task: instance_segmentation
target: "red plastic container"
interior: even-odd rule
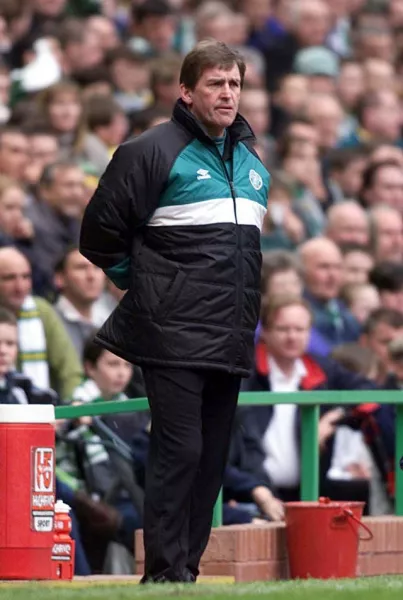
[[[321,579],[338,578],[352,578],[356,576],[360,527],[364,528],[369,536],[360,539],[370,540],[373,536],[371,531],[361,521],[364,506],[364,502],[333,502],[326,498],[320,498],[318,502],[294,502],[285,504],[286,537],[288,550],[290,573],[290,578],[317,578]]]
[[[54,420],[54,407],[50,405],[0,405],[0,580],[12,580],[52,579],[51,553],[53,544],[55,488],[55,432],[51,424]]]
[[[71,518],[69,514],[70,510],[69,506],[58,499],[55,505],[55,515],[54,542],[52,550],[52,563],[53,579],[72,580],[74,573],[74,559],[75,543],[70,536],[72,528]]]

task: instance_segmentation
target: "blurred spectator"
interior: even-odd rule
[[[106,59],[112,84],[115,88],[115,97],[118,102],[126,112],[137,111],[147,108],[152,103],[152,96],[150,88],[150,68],[149,61],[141,52],[132,50],[124,46],[120,46],[108,53]]]
[[[14,127],[9,127],[6,125],[0,128],[0,174],[6,175],[23,182],[25,170],[28,164],[29,157],[28,152],[28,139],[21,129]]]
[[[350,146],[354,146],[361,143],[371,142],[382,143],[391,143],[401,146],[401,134],[402,118],[400,104],[396,92],[386,89],[377,89],[379,90],[364,95],[358,107],[357,112],[359,123],[356,130],[340,141],[341,147]]]
[[[363,172],[367,164],[367,160],[364,151],[358,147],[354,148],[335,149],[327,156],[327,169],[329,177],[333,185],[338,187],[340,198],[358,199],[362,186],[362,180]]]
[[[362,186],[360,194],[361,199],[365,206],[370,208],[375,205],[380,204],[385,204],[400,211],[403,215],[403,168],[397,163],[393,161],[387,161],[369,164],[363,173],[363,177]]]
[[[224,41],[225,44],[234,45],[237,41],[234,37],[236,18],[236,14],[228,5],[223,2],[217,1],[204,2],[196,11],[195,16],[195,32],[196,40],[200,41],[204,39],[211,38]]]
[[[43,390],[52,387],[59,395],[65,401],[81,380],[81,370],[78,357],[63,325],[52,306],[42,298],[31,296],[31,271],[28,261],[20,252],[11,247],[0,248],[0,304],[14,313],[18,319],[19,352],[18,359],[18,367],[21,372],[30,377],[35,385]]]
[[[403,264],[392,262],[382,262],[377,264],[369,274],[369,281],[378,291],[380,298],[380,303],[383,308],[394,309],[403,312]]]
[[[74,82],[66,81],[47,88],[38,98],[38,102],[49,125],[53,132],[57,135],[64,157],[71,157],[79,151],[83,136],[83,130],[84,122],[82,101],[79,87]]]
[[[94,95],[86,102],[86,125],[88,130],[83,139],[82,144],[82,156],[90,162],[96,169],[99,175],[103,173],[107,166],[117,146],[123,142],[128,130],[128,121],[124,112],[120,105],[114,100],[112,96],[98,95]]]
[[[368,217],[365,211],[361,208],[359,204],[353,201],[345,201],[329,208],[327,215],[327,222],[326,233],[327,237],[333,240],[337,245],[341,245],[351,243],[364,246],[369,243],[369,224]]]
[[[31,186],[36,186],[39,182],[42,176],[45,167],[58,161],[60,157],[60,147],[58,138],[54,131],[48,126],[37,122],[33,122],[26,128],[26,132],[28,140],[29,156],[29,161],[25,169],[24,176],[25,181]]]
[[[65,161],[49,165],[44,170],[38,187],[38,197],[28,208],[27,215],[32,221],[35,233],[34,248],[36,259],[51,280],[53,275],[53,270],[57,261],[64,253],[68,247],[78,243],[80,224],[79,217],[83,209],[84,183],[84,173],[74,162]]]
[[[265,51],[267,84],[270,90],[275,89],[278,81],[283,75],[292,71],[295,56],[300,48],[323,45],[331,27],[330,14],[327,3],[320,0],[305,0],[292,7],[290,3],[284,4],[284,9],[290,13],[288,26],[289,30],[283,35],[275,38]]]
[[[389,344],[395,339],[403,337],[403,313],[392,309],[380,308],[371,314],[364,325],[360,340],[360,344],[372,350],[378,357],[380,364],[380,371],[378,381],[381,383],[385,381],[390,367],[388,351]]]
[[[339,62],[337,56],[330,50],[321,46],[315,46],[310,48],[302,49],[296,54],[294,62],[293,69],[297,74],[303,75],[308,78],[308,89],[310,93],[327,94],[334,94],[336,89],[336,81],[339,74]]]
[[[271,128],[271,132],[273,136],[277,137],[283,133],[285,127],[291,119],[300,117],[303,109],[306,104],[308,96],[308,81],[306,77],[294,73],[283,76],[278,82],[274,90],[272,95]]]
[[[340,300],[339,297],[343,281],[342,264],[342,255],[337,246],[330,240],[326,238],[317,238],[305,242],[300,249],[300,253],[303,269],[305,289],[305,295],[313,311],[313,326],[326,340],[332,346],[346,342],[357,341],[360,330],[359,324]]]
[[[150,66],[150,72],[151,76],[150,85],[151,90],[155,104],[170,111],[172,111],[174,105],[179,96],[179,76],[182,59],[177,55],[172,55],[159,58],[153,61]],[[259,134],[259,132],[254,133]]]
[[[367,320],[371,313],[379,308],[381,304],[380,297],[376,287],[368,283],[355,283],[351,284],[348,284],[342,288],[340,295],[341,300],[343,301],[351,313],[360,324],[364,324]]]
[[[55,286],[60,294],[55,304],[55,308],[68,332],[77,352],[78,356],[82,356],[85,342],[91,335],[95,328],[99,328],[105,320],[96,308],[96,301],[100,299],[105,283],[105,276],[102,270],[95,266],[79,253],[77,248],[72,247],[55,266]]]
[[[365,84],[362,64],[357,60],[353,58],[345,58],[340,63],[340,68],[337,83],[337,93],[344,109],[349,114],[354,113],[365,92]]]
[[[393,64],[389,63],[388,61],[376,58],[366,59],[363,64],[366,92],[369,93],[376,92],[380,90],[390,90],[394,91],[395,87],[395,74]]]
[[[263,299],[268,299],[278,295],[285,294],[296,296],[302,295],[303,288],[302,271],[300,263],[297,257],[289,252],[278,250],[279,251],[270,252],[263,254],[262,271],[262,293]]]
[[[341,128],[343,121],[344,115],[342,107],[337,97],[331,94],[320,93],[316,93],[309,96],[305,109],[305,113],[307,117],[317,129],[319,140],[319,146],[323,154],[325,154],[337,145],[340,137]]]
[[[81,88],[82,92],[81,96],[84,102],[94,95],[111,95],[113,92],[112,82],[109,70],[106,64],[98,65],[98,67],[83,69],[74,73],[74,82],[78,84]]]
[[[86,22],[86,30],[97,38],[99,46],[104,52],[116,48],[119,44],[119,38],[115,22],[103,15],[93,15],[88,18]]]
[[[59,31],[59,40],[61,49],[63,53],[63,69],[65,76],[71,77],[75,72],[85,68],[90,68],[95,67],[101,63],[103,59],[104,53],[99,34],[95,32],[93,27],[89,27],[84,19],[70,18],[63,21]]]
[[[129,44],[132,49],[147,55],[158,55],[174,49],[176,26],[175,12],[172,6],[165,0],[146,0],[140,4],[133,3],[132,8],[132,33],[134,37],[131,38]]]
[[[367,247],[355,244],[342,244],[341,249],[343,256],[343,280],[345,284],[363,284],[368,282],[369,273],[374,265],[374,259],[369,248]]]
[[[403,168],[403,152],[401,148],[388,144],[375,144],[375,145],[370,154],[369,159],[369,164],[382,163],[387,162],[396,163]]]
[[[387,205],[380,204],[371,209],[369,212],[371,227],[371,236],[374,255],[376,262],[388,261],[399,262],[403,261],[403,218],[401,212]]]

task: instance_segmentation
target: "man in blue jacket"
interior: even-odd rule
[[[142,367],[151,411],[152,423],[144,512],[145,582],[196,581],[200,559],[208,542],[214,506],[222,481],[241,379],[250,372],[260,301],[260,233],[267,202],[269,175],[253,149],[254,136],[248,124],[237,112],[245,71],[244,59],[221,42],[203,41],[185,57],[180,75],[180,98],[175,106],[171,121],[157,126],[118,148],[86,210],[82,224],[80,250],[89,260],[103,269],[118,287],[128,290],[117,308],[97,335],[98,344]]]

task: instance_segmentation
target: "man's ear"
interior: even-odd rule
[[[192,91],[183,84],[180,84],[180,93],[182,101],[189,107],[191,106],[193,101],[192,98]]]

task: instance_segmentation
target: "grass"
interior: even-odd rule
[[[401,600],[403,596],[403,576],[382,577],[347,580],[320,581],[316,580],[302,581],[293,581],[241,584],[214,585],[202,584],[194,586],[188,585],[164,585],[142,586],[118,583],[100,584],[96,582],[89,584],[81,581],[70,583],[0,583],[0,596],[2,600],[73,600],[156,600],[162,598],[177,598],[181,600],[196,600],[200,599],[217,600],[258,600],[269,597],[269,600],[323,600],[324,596],[328,600]]]

